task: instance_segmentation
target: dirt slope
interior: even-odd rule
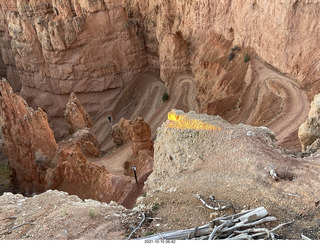
[[[97,159],[92,158],[91,161],[101,166],[105,166],[109,171],[115,174],[123,174],[124,170],[123,166],[125,161],[129,161],[133,157],[130,144],[125,145],[117,149],[110,134],[113,124],[119,122],[120,118],[133,119],[140,116],[150,125],[152,133],[152,139],[155,139],[156,134],[156,130],[167,118],[168,113],[172,108],[177,108],[187,112],[191,110],[199,112],[199,105],[196,96],[197,93],[196,86],[191,76],[187,75],[182,75],[177,77],[170,87],[166,88],[164,83],[157,77],[150,73],[144,73],[137,76],[133,82],[124,90],[117,100],[113,107],[102,113],[96,117],[94,122],[93,131],[101,144],[101,148],[105,156]],[[162,101],[162,95],[166,90],[169,95],[169,99],[165,102]],[[112,116],[112,124],[108,120],[108,115]]]
[[[254,58],[251,63],[252,74],[241,96],[237,105],[238,113],[231,117],[223,117],[228,121],[235,124],[240,123],[248,124],[256,126],[266,126],[274,132],[278,140],[278,144],[284,147],[298,151],[301,149],[297,134],[298,127],[306,120],[310,105],[306,92],[302,90],[297,81],[293,80],[278,72],[257,58]]]

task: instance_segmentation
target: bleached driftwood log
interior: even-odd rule
[[[237,230],[254,226],[263,223],[276,220],[276,217],[268,217],[268,211],[263,207],[258,208],[249,210],[234,215],[217,218],[205,225],[198,227],[185,230],[181,230],[165,232],[164,233],[151,235],[146,237],[138,238],[138,240],[159,240],[163,239],[172,240],[184,240],[189,238],[192,236],[193,239],[227,239],[225,238],[234,239],[251,239],[255,237],[262,236],[270,237],[273,239],[274,235],[270,234],[270,230],[262,229],[261,228],[256,230],[251,228],[250,230],[236,233]],[[249,235],[250,232],[253,235]]]
[[[161,240],[162,238],[168,240],[186,240],[189,235],[189,234],[194,232],[195,230],[195,228],[190,228],[192,229],[180,230],[174,231],[164,232],[159,235],[160,234],[149,235],[151,236],[142,237],[135,240]],[[198,227],[196,232],[193,236],[198,237],[210,234],[214,228],[210,227],[210,224],[207,224],[199,227]]]

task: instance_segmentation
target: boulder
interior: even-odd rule
[[[311,107],[309,111],[307,120],[300,126],[298,131],[298,135],[301,145],[302,151],[305,151],[316,150],[320,148],[320,94],[314,96],[314,99],[312,103],[311,101]]]
[[[153,150],[153,142],[150,140],[151,136],[151,129],[149,125],[140,117],[139,117],[131,121],[123,118],[117,124],[113,125],[112,130],[112,135],[114,139],[115,144],[119,146],[128,141],[132,140],[132,150],[134,155],[137,156],[139,151],[144,150]]]

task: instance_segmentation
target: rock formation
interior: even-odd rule
[[[90,112],[101,109],[103,102],[110,103],[110,98],[115,99],[115,95],[107,89],[122,89],[130,82],[132,78],[143,70],[147,63],[145,56],[143,40],[138,21],[128,17],[120,1],[71,1],[67,0],[59,1],[48,0],[42,1],[31,1],[19,0],[1,5],[1,10],[8,13],[3,15],[2,21],[7,23],[3,28],[6,34],[2,41],[11,40],[9,45],[1,46],[3,60],[9,66],[13,61],[15,70],[19,72],[19,81],[22,85],[21,92],[26,100],[34,107],[40,107],[48,112],[54,127],[56,136],[60,138],[66,133],[66,125],[61,121],[65,102],[63,95],[75,92],[90,95],[88,94],[99,92],[105,95],[96,100],[96,107],[89,106]]]
[[[138,156],[138,152],[142,150],[152,150],[153,148],[153,144],[151,140],[150,141],[151,135],[151,131],[150,127],[147,123],[146,124],[142,118],[139,117],[130,122],[130,136],[133,143],[132,148],[133,154]]]
[[[163,199],[168,199],[173,202],[177,201],[184,202],[182,194],[202,194],[208,196],[212,194],[220,199],[227,199],[231,202],[246,205],[263,205],[271,208],[275,206],[279,209],[290,209],[294,212],[305,211],[305,206],[316,206],[320,196],[314,194],[319,187],[319,169],[318,158],[298,159],[281,152],[275,143],[275,135],[265,127],[254,127],[247,125],[232,125],[217,116],[210,116],[203,114],[197,114],[193,112],[187,113],[180,111],[172,111],[169,115],[168,120],[160,127],[154,147],[154,165],[152,174],[148,178],[145,185],[151,200],[159,197],[159,202]],[[272,164],[279,177],[279,181],[273,180],[269,173]],[[293,193],[300,197],[286,198],[284,193]]]
[[[133,156],[131,160],[125,162],[124,165],[125,171],[125,175],[134,176],[132,169],[132,165],[136,167],[136,174],[139,182],[141,183],[145,182],[145,181],[152,172],[153,168],[153,142],[150,140],[151,136],[151,129],[149,125],[140,117],[133,120],[127,120],[122,117],[118,123],[112,126],[112,134],[115,144],[119,146],[127,142],[132,142],[132,152]]]
[[[66,106],[65,117],[70,127],[69,131],[73,134],[75,132],[81,129],[86,128],[90,128],[94,125],[90,117],[87,113],[83,108],[74,92],[72,93],[70,95],[69,101]]]
[[[305,151],[316,150],[320,148],[320,129],[319,127],[320,123],[319,118],[320,120],[320,94],[319,94],[314,97],[313,103],[312,101],[311,106],[308,116],[307,120],[299,127],[298,136],[301,143],[302,150]]]
[[[121,118],[119,122],[116,124],[112,126],[112,130],[111,135],[113,138],[114,143],[118,146],[119,146],[128,141],[131,139],[130,134],[130,121],[124,118]]]
[[[96,137],[89,129],[94,125],[90,117],[84,109],[80,103],[77,97],[74,93],[71,93],[69,100],[66,106],[65,117],[69,125],[69,132],[72,133],[72,138],[71,140],[73,145],[77,145],[80,149],[81,148],[83,153],[90,155],[97,156],[99,155],[99,144]]]
[[[151,129],[149,125],[140,117],[139,117],[131,121],[129,121],[123,118],[117,124],[113,125],[112,130],[112,134],[114,142],[117,146],[121,145],[125,142],[131,140],[132,142],[132,150],[134,155],[137,156],[139,151],[144,150],[153,150],[153,144],[151,140],[150,141],[151,135]]]
[[[49,126],[46,114],[43,110],[39,109],[35,111],[31,108],[28,105],[20,95],[14,93],[8,83],[3,79],[0,83],[0,91],[1,95],[0,106],[1,112],[0,123],[4,153],[8,156],[10,165],[14,173],[13,178],[16,189],[24,193],[29,194],[42,192],[48,189],[57,189],[66,191],[71,194],[75,194],[84,199],[89,198],[107,202],[113,200],[128,207],[132,207],[132,196],[137,194],[137,187],[132,177],[121,175],[112,175],[104,168],[93,164],[88,161],[85,154],[94,155],[98,154],[98,143],[94,135],[90,132],[89,128],[76,126],[72,129],[78,129],[67,142],[63,141],[57,144],[54,138],[53,132]],[[69,110],[77,99],[73,93],[69,106],[67,114],[71,120],[71,125],[79,125],[74,122],[85,121],[81,116],[84,116],[89,122],[90,119],[84,111],[78,102],[76,109]],[[90,126],[90,124],[82,123],[83,126]]]
[[[98,240],[103,240],[126,239],[128,235],[128,226],[136,222],[140,213],[135,210],[129,210],[113,202],[108,204],[88,199],[83,201],[79,197],[55,190],[49,190],[44,193],[31,197],[25,197],[19,194],[6,193],[0,197],[0,217],[3,221],[0,222],[1,240],[76,240]],[[21,226],[18,230],[8,231],[11,227]]]
[[[1,103],[0,108],[1,109],[0,124],[2,137],[4,144],[4,152],[9,158],[11,168],[14,170],[14,175],[15,185],[24,192],[31,193],[44,191],[45,187],[45,179],[46,171],[50,168],[54,168],[57,164],[56,152],[57,146],[53,132],[49,126],[46,113],[40,109],[35,110],[27,105],[27,104],[20,95],[14,93],[11,87],[6,80],[2,79],[0,82]]]
[[[31,106],[40,107],[47,112],[57,138],[63,137],[67,132],[67,126],[62,119],[66,96],[72,92],[81,93],[81,97],[92,96],[83,105],[91,115],[114,102],[122,89],[138,74],[147,69],[160,70],[161,78],[169,84],[180,73],[192,73],[199,88],[199,98],[203,111],[212,114],[221,114],[227,111],[217,111],[222,103],[228,111],[237,105],[239,92],[245,88],[244,78],[249,64],[243,62],[243,58],[247,52],[252,56],[256,55],[280,71],[298,80],[308,90],[310,97],[317,93],[320,87],[315,77],[319,76],[317,49],[318,36],[313,34],[318,32],[317,11],[320,6],[319,1],[306,1],[287,0],[282,3],[243,0],[235,2],[231,1],[173,1],[138,0],[126,1],[103,0],[93,1],[64,1],[47,0],[43,1],[7,0],[0,5],[1,17],[1,29],[3,34],[0,38],[2,58],[6,66],[8,79],[18,89],[22,86],[21,93]],[[235,60],[228,60],[231,48],[240,47],[240,52],[235,53]],[[102,96],[95,96],[98,92]]]

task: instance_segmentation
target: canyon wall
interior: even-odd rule
[[[227,54],[214,50],[208,49],[209,53],[197,56],[203,47],[208,43],[212,42],[211,38],[221,36],[232,42],[232,46],[251,47],[264,60],[282,72],[298,79],[303,83],[310,84],[314,83],[315,79],[319,74],[317,44],[320,28],[317,20],[319,16],[320,2],[316,0],[305,0],[301,1],[293,0],[271,1],[262,0],[214,1],[179,1],[173,0],[169,1],[154,1],[126,0],[127,4],[135,11],[140,11],[144,17],[144,24],[149,32],[154,32],[159,43],[158,51],[160,58],[160,66],[163,71],[162,76],[166,79],[165,68],[171,66],[174,70],[178,64],[181,72],[187,65],[197,66],[199,61],[214,52],[220,57]]]
[[[67,125],[61,121],[66,102],[70,93],[75,92],[80,94],[90,115],[111,104],[118,94],[137,74],[142,72],[147,63],[145,58],[144,45],[138,21],[128,17],[126,12],[123,8],[120,1],[69,1],[35,0],[31,1],[19,0],[14,1],[9,11],[2,6],[9,36],[11,48],[2,47],[2,55],[8,50],[13,53],[14,60],[8,61],[4,60],[6,64],[15,61],[15,67],[19,72],[19,80],[22,85],[21,94],[32,107],[40,107],[48,113],[57,137],[61,137],[67,133]],[[86,95],[95,93],[102,95],[95,99],[86,99]]]
[[[243,63],[243,56],[248,52],[252,57],[256,55],[279,71],[298,80],[309,92],[309,98],[320,91],[320,86],[317,81],[319,74],[319,56],[316,45],[319,38],[319,26],[318,22],[320,2],[316,0],[285,0],[277,1],[255,0],[222,1],[132,0],[98,0],[94,1],[82,0],[16,0],[6,0],[1,5],[0,39],[2,58],[7,70],[3,72],[17,91],[22,87],[21,94],[32,107],[40,107],[48,113],[50,123],[57,139],[68,133],[66,122],[62,118],[66,102],[71,92],[76,92],[87,111],[92,116],[96,115],[114,102],[121,91],[136,75],[146,69],[159,70],[162,80],[168,83],[181,73],[192,73],[198,86],[199,92],[198,97],[202,106],[201,110],[210,114],[216,114],[217,106],[211,105],[229,92],[228,103],[220,102],[228,110],[236,105],[237,92],[244,89],[244,79],[249,65]],[[227,60],[231,48],[237,46],[241,47],[234,60]],[[5,69],[0,59],[0,70]]]

